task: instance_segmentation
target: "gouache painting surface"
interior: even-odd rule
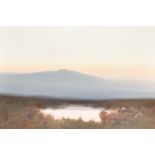
[[[0,27],[0,128],[13,129],[81,129],[118,129],[137,128],[135,129],[155,128],[155,36],[155,27]]]

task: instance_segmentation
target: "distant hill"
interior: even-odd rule
[[[78,72],[67,70],[59,70],[57,71],[53,71],[39,72],[31,73],[17,74],[1,73],[0,76],[0,93],[3,94],[21,95],[36,96],[43,96],[60,98],[83,99],[102,99],[123,98],[151,98],[155,97],[155,90],[154,88],[150,89],[146,83],[146,85],[135,82],[110,81],[110,80],[100,78],[95,76],[84,74]]]

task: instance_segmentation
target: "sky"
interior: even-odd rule
[[[22,73],[29,72],[48,71],[52,71],[60,69],[65,69],[72,70],[105,78],[110,79],[139,80],[144,80],[155,81],[155,27],[0,27],[0,72],[18,72]]]

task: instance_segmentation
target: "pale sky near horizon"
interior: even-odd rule
[[[0,27],[0,72],[26,72],[49,71],[61,69],[67,69],[102,77],[112,79],[144,80],[151,80],[155,81],[155,27]]]

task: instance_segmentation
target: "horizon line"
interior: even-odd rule
[[[101,76],[91,74],[90,72],[90,74],[82,72],[76,71],[71,69],[67,69],[63,68],[64,69],[49,70],[34,71],[28,72],[1,72],[0,70],[0,74],[33,74],[38,73],[53,72],[65,71],[68,72],[73,72],[81,74],[83,74],[96,77],[99,78],[107,80],[118,81],[135,81],[139,82],[137,81],[141,82],[139,81],[144,82],[155,82],[155,80],[144,80],[138,79],[140,80],[136,79],[127,79],[123,78],[125,79],[121,79],[115,78],[116,79],[112,78],[105,78]]]

